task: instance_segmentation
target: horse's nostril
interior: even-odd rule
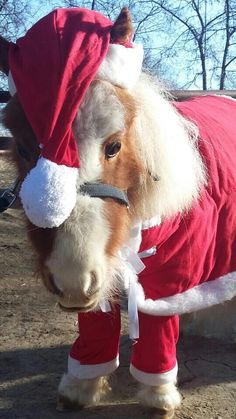
[[[86,292],[86,297],[90,297],[97,293],[99,289],[98,284],[97,276],[95,272],[93,271],[91,271],[90,276],[91,283]]]
[[[62,297],[63,295],[62,291],[60,290],[59,289],[56,285],[54,281],[53,275],[50,272],[47,276],[48,283],[51,285],[48,287],[50,291],[54,294],[58,295],[58,296]]]

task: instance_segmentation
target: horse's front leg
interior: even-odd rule
[[[181,397],[179,392],[176,387],[175,383],[171,383],[155,386],[141,385],[140,391],[138,392],[137,397],[139,401],[142,405],[153,409],[153,419],[169,419],[174,417],[175,409],[179,407],[181,403]]]
[[[68,410],[77,410],[89,405],[96,405],[99,401],[107,396],[111,390],[106,377],[98,377],[90,379],[79,379],[68,373],[64,374],[59,385],[58,392],[57,410],[61,411]]]
[[[130,371],[133,376],[141,385],[140,391],[137,396],[141,404],[153,408],[155,418],[170,418],[174,416],[175,409],[181,405],[181,397],[175,385],[177,378],[176,345],[178,339],[179,329],[179,320],[178,316],[161,317],[146,314],[139,312],[139,339],[133,344]]]
[[[106,377],[117,369],[119,361],[118,358],[120,334],[120,306],[113,304],[110,312],[106,313],[101,311],[85,313],[80,313],[78,317],[79,331],[79,336],[73,345],[68,360],[68,372],[64,374],[59,385],[58,394],[58,401],[57,408],[60,410],[73,409],[77,409],[87,405],[92,405],[97,403],[111,391]]]

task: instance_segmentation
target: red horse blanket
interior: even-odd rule
[[[130,279],[129,290],[129,312],[130,322],[134,324],[132,336],[138,338],[132,348],[130,372],[139,382],[153,386],[175,381],[177,373],[176,350],[179,329],[178,314],[212,305],[233,298],[236,294],[236,141],[236,101],[224,97],[206,96],[175,104],[177,111],[198,125],[200,134],[199,146],[202,157],[207,170],[208,180],[199,200],[195,202],[191,210],[186,213],[147,228],[147,224],[143,225],[140,257],[146,256],[143,260],[146,268],[140,273],[138,281]],[[92,313],[79,314],[79,325],[80,335],[74,344],[69,357],[68,372],[80,378],[93,378],[100,375],[106,375],[114,371],[118,365],[118,359],[120,328],[119,306],[112,306],[109,313],[99,311]]]
[[[213,96],[195,98],[175,104],[176,109],[183,115],[196,124],[199,129],[199,147],[207,172],[207,186],[203,190],[200,198],[185,215],[181,214],[169,220],[164,221],[158,226],[143,230],[140,252],[156,247],[156,254],[143,260],[146,267],[140,275],[139,280],[145,292],[145,298],[155,300],[184,293],[185,300],[179,299],[179,308],[176,298],[169,301],[175,306],[173,315],[203,307],[232,298],[236,293],[236,280],[231,275],[227,279],[219,278],[231,272],[236,272],[236,101],[229,98]],[[211,281],[207,287],[202,284]],[[152,313],[148,310],[141,310],[147,312]]]

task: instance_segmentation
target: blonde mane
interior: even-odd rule
[[[181,116],[176,110],[169,99],[167,94],[154,78],[146,74],[142,74],[141,78],[131,93],[137,104],[137,117],[135,123],[135,128],[137,143],[141,159],[148,173],[160,177],[160,181],[156,182],[148,175],[141,182],[140,200],[136,215],[142,219],[146,219],[158,215],[165,218],[186,210],[190,207],[194,200],[198,198],[201,188],[206,182],[206,175],[204,166],[198,150],[198,130],[195,125]]]

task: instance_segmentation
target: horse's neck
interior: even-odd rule
[[[158,182],[152,181],[148,175],[145,187],[141,192],[140,202],[143,209],[140,213],[140,218],[144,220],[152,217],[158,214],[165,218],[176,214],[185,210],[190,207],[194,199],[198,198],[201,186],[205,181],[205,175],[201,158],[197,149],[196,145],[198,134],[197,128],[190,122],[184,119],[177,111],[172,104],[160,95],[156,87],[149,80],[143,79],[137,87],[134,94],[139,104],[139,110],[135,128],[140,156],[147,172],[156,175],[161,179]]]

